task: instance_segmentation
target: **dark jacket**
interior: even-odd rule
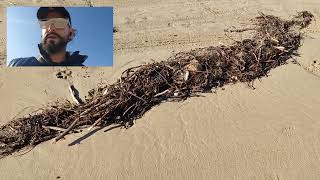
[[[18,58],[11,60],[8,66],[12,67],[19,66],[84,66],[83,63],[88,57],[88,56],[79,54],[79,51],[76,51],[70,55],[70,52],[67,52],[66,59],[66,60],[60,63],[56,63],[51,61],[47,53],[42,49],[40,45],[38,45],[39,50],[40,52],[40,56],[39,54],[38,58],[34,57]]]

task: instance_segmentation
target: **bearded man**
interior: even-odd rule
[[[83,63],[87,58],[88,56],[79,54],[79,51],[76,51],[72,54],[66,50],[67,45],[75,36],[76,30],[72,28],[71,20],[69,12],[63,7],[40,7],[37,12],[37,16],[42,32],[41,42],[38,46],[40,54],[37,58],[35,57],[17,58],[12,60],[8,65],[12,67],[17,66],[84,66]]]

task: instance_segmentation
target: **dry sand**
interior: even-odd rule
[[[202,97],[189,99],[180,103],[164,103],[150,110],[129,130],[108,127],[88,135],[85,132],[66,136],[65,140],[52,145],[53,140],[40,144],[28,153],[21,156],[10,156],[0,160],[0,179],[166,179],[265,179],[269,180],[320,179],[320,95],[320,26],[317,20],[305,32],[306,37],[300,50],[301,56],[297,58],[301,66],[290,63],[272,70],[270,76],[255,82],[255,90],[250,89],[244,84],[226,85],[225,90],[219,89],[216,94],[206,94]],[[169,2],[165,0],[107,1],[91,1],[93,6],[114,5],[114,21],[118,32],[114,34],[114,66],[103,68],[69,68],[73,73],[68,78],[84,97],[89,89],[96,87],[101,83],[113,83],[120,75],[123,70],[133,66],[154,60],[164,60],[174,52],[223,43],[228,44],[233,42],[224,35],[223,29],[233,27],[244,27],[250,23],[249,19],[258,15],[258,11],[283,17],[289,18],[301,10],[310,10],[315,16],[316,20],[320,19],[320,0],[223,0],[207,1],[203,0],[193,1],[173,0]],[[58,99],[70,99],[66,80],[56,78],[55,73],[66,68],[53,67],[49,68],[4,68],[0,68],[0,125],[4,124],[16,116],[21,116]],[[1,58],[5,57],[5,12],[2,8],[0,28]],[[49,5],[51,1],[17,1],[0,1],[2,6],[13,5]],[[89,5],[88,1],[68,1],[56,0],[53,5],[75,5],[82,6]],[[233,38],[240,39],[242,35],[234,34]]]

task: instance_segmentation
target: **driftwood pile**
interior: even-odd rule
[[[84,103],[74,104],[69,102],[57,103],[33,113],[28,116],[15,119],[0,128],[0,157],[4,157],[27,147],[32,147],[44,141],[54,138],[58,140],[68,133],[90,126],[104,126],[112,124],[120,124],[126,127],[130,127],[135,119],[139,118],[152,107],[164,101],[180,101],[203,92],[210,92],[213,88],[217,88],[229,83],[244,82],[250,84],[256,79],[267,75],[271,69],[286,63],[293,55],[297,55],[296,51],[300,45],[302,35],[300,30],[308,26],[313,18],[311,13],[304,11],[299,13],[290,20],[283,20],[277,17],[263,14],[253,19],[254,33],[253,38],[235,42],[229,46],[208,47],[195,49],[188,52],[181,52],[176,54],[164,61],[147,64],[125,70],[117,82],[95,91],[89,91],[89,96]]]

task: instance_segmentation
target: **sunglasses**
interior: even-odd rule
[[[46,29],[52,25],[55,27],[53,28],[59,29],[63,29],[67,27],[69,25],[70,27],[70,24],[68,20],[63,18],[51,18],[53,19],[45,20],[40,20],[38,21],[40,25],[40,26],[42,29]]]

